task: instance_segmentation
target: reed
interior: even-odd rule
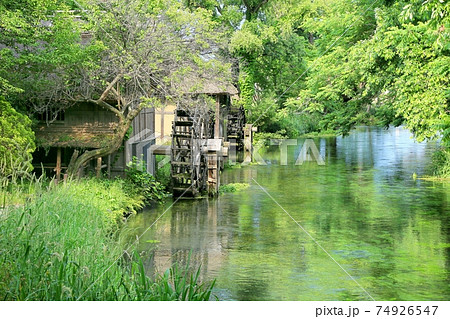
[[[131,254],[133,258],[123,259],[123,247],[119,245],[117,225],[123,220],[123,212],[132,212],[139,208],[142,202],[139,198],[131,198],[123,191],[121,181],[108,181],[84,180],[79,182],[73,181],[60,186],[50,182],[46,187],[33,185],[36,191],[31,199],[26,201],[21,206],[6,205],[0,213],[0,300],[209,300],[214,283],[207,285],[199,284],[199,272],[191,274],[185,269],[174,266],[165,273],[152,279],[146,275],[143,261],[138,254]]]

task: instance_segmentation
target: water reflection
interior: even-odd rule
[[[145,261],[148,271],[162,271],[175,262],[185,263],[190,256],[192,267],[201,266],[201,280],[217,279],[215,293],[220,299],[233,300],[367,300],[368,296],[253,182],[252,177],[265,187],[274,198],[377,300],[447,300],[450,295],[449,266],[449,185],[412,179],[412,173],[425,174],[434,144],[415,143],[407,130],[394,128],[387,131],[376,128],[361,127],[346,138],[316,139],[316,145],[327,163],[323,167],[307,161],[301,167],[294,164],[304,140],[289,148],[288,166],[278,166],[280,154],[277,147],[271,147],[264,157],[272,164],[265,166],[248,166],[224,171],[223,178],[224,183],[241,182],[252,183],[249,189],[239,193],[226,194],[217,199],[181,200],[171,207],[142,237],[138,248],[143,251],[152,251],[154,256]],[[169,206],[169,204],[137,215],[128,225],[130,238],[134,238],[151,225]]]

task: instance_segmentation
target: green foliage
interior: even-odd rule
[[[450,176],[450,149],[446,148],[442,148],[433,153],[432,160],[432,169],[433,175],[438,177],[441,178],[449,178]]]
[[[385,126],[404,124],[413,131],[418,140],[440,137],[443,123],[448,123],[449,97],[448,84],[449,72],[449,4],[444,1],[347,1],[343,0],[321,1],[306,1],[276,0],[260,5],[265,1],[229,1],[188,1],[191,5],[203,7],[214,12],[228,9],[241,14],[240,26],[234,28],[230,38],[229,51],[240,60],[239,84],[241,92],[241,104],[246,108],[248,120],[259,126],[261,131],[274,132],[285,130],[288,136],[295,136],[314,131],[334,131],[339,134],[347,134],[356,124],[372,124],[377,122]],[[234,25],[227,18],[217,17],[223,23]],[[444,133],[443,142],[447,140]]]
[[[53,82],[51,83],[44,77],[42,72],[53,72],[54,79],[58,77],[60,72],[55,71],[59,68],[65,68],[69,69],[71,65],[81,63],[81,56],[83,52],[80,41],[80,31],[74,20],[66,10],[70,8],[65,0],[22,0],[18,1],[4,0],[0,5],[0,43],[2,47],[0,51],[0,94],[6,96],[13,102],[15,107],[26,107],[24,96],[34,97],[39,95],[38,90],[56,89]],[[48,23],[51,18],[52,24]]]
[[[157,275],[156,283],[151,286],[150,293],[147,293],[148,297],[143,299],[166,301],[175,300],[180,301],[206,301],[210,300],[212,290],[215,284],[215,279],[209,284],[200,283],[200,266],[195,273],[189,272],[189,261],[186,266],[181,269],[177,264],[165,271],[163,275]],[[147,281],[151,280],[147,277]]]
[[[239,81],[238,79],[240,90],[240,100],[237,102],[247,110],[248,110],[252,107],[253,103],[253,97],[255,93],[253,75],[250,69],[247,72],[245,67],[241,67],[241,70],[239,76]],[[253,114],[251,110],[247,112],[250,116]]]
[[[373,116],[377,116],[383,125],[403,123],[414,132],[418,140],[434,138],[439,136],[438,126],[448,118],[449,51],[447,46],[449,33],[448,20],[448,5],[443,2],[424,2],[409,4],[404,1],[381,3],[372,8],[368,1],[354,2],[336,0],[321,4],[323,9],[319,19],[312,17],[304,21],[305,28],[316,35],[312,51],[314,61],[305,83],[305,87],[295,99],[290,99],[286,104],[290,109],[321,115],[320,129],[336,130],[344,135],[357,124],[373,121]]]
[[[297,8],[295,1],[247,1],[243,3],[239,1],[229,1],[224,4],[223,8],[230,8],[237,3],[241,10],[241,27],[236,27],[230,38],[229,50],[240,62],[239,86],[241,93],[241,98],[239,102],[246,109],[248,121],[253,122],[265,131],[275,132],[282,128],[287,129],[291,133],[289,128],[284,127],[283,116],[275,116],[279,110],[284,109],[283,102],[299,89],[301,83],[295,80],[305,69],[304,55],[306,40],[297,29],[298,24],[293,17],[299,12],[292,13],[288,10],[289,6]],[[289,86],[290,90],[286,90]]]
[[[263,49],[263,40],[258,35],[254,33],[251,27],[249,27],[249,23],[246,23],[242,29],[233,34],[233,36],[230,41],[230,50],[236,54],[247,55],[260,54]]]
[[[9,179],[15,176],[22,176],[28,174],[32,168],[31,164],[32,154],[35,148],[34,137],[34,133],[31,129],[31,120],[26,116],[16,111],[4,98],[0,96],[0,179]]]
[[[119,224],[123,221],[124,216],[137,213],[144,205],[145,201],[144,195],[134,192],[129,189],[129,185],[126,180],[120,179],[109,180],[105,179],[89,178],[91,179],[84,179],[79,182],[73,181],[68,184],[68,191],[71,191],[82,198],[92,198],[91,204],[95,206],[97,210],[102,211],[105,219],[105,223],[111,227],[111,228]]]
[[[121,257],[124,251],[114,232],[115,226],[111,219],[113,211],[122,205],[122,211],[130,209],[119,199],[123,190],[123,183],[116,181],[106,183],[93,180],[85,180],[47,188],[37,194],[23,206],[15,207],[10,206],[0,212],[0,295],[0,300],[209,300],[214,282],[208,285],[199,283],[198,273],[192,274],[175,266],[162,275],[158,275],[153,281],[146,275],[143,261],[137,254],[125,255],[130,258]]]
[[[126,172],[127,181],[129,181],[128,188],[129,186],[130,191],[143,196],[145,200],[145,203],[150,204],[153,202],[162,202],[167,195],[164,185],[156,181],[155,177],[150,174],[146,171],[145,163],[141,161],[134,157],[132,162],[129,163]]]
[[[255,148],[258,149],[264,147],[266,147],[270,145],[270,140],[273,139],[278,139],[282,140],[287,138],[286,133],[285,131],[280,131],[278,132],[273,133],[267,132],[258,132],[254,134],[253,139],[253,143]]]
[[[165,189],[167,191],[169,190],[171,183],[171,175],[170,164],[168,163],[156,170],[155,178]],[[163,155],[156,155],[156,160],[158,166],[159,162],[167,157]]]
[[[234,192],[238,192],[243,190],[249,187],[250,185],[246,183],[229,183],[231,184],[220,185],[219,190],[219,194]]]
[[[380,46],[375,49],[376,54],[390,65],[394,64],[397,68],[388,67],[391,92],[387,95],[388,99],[396,113],[404,118],[406,126],[412,130],[418,140],[430,139],[438,136],[437,126],[448,118],[448,90],[450,70],[450,56],[446,52],[435,48],[435,42],[437,38],[435,31],[426,24],[421,23],[417,25],[409,24],[400,28],[391,28],[383,34],[383,41],[377,39]]]

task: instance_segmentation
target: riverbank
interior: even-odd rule
[[[265,153],[269,146],[277,144],[276,140],[284,140],[289,138],[294,139],[303,139],[336,138],[341,135],[336,131],[329,131],[311,132],[300,135],[296,137],[288,137],[283,131],[275,133],[263,132],[259,132],[254,135],[253,144],[254,149],[258,150],[258,152]],[[432,155],[430,163],[430,175],[419,176],[421,180],[434,181],[446,182],[450,181],[450,149],[444,142],[443,145],[437,148]],[[384,126],[374,125],[372,127],[383,129],[387,129]]]
[[[28,199],[21,205],[5,205],[0,218],[0,300],[209,300],[212,286],[198,284],[198,276],[175,266],[151,280],[145,273],[141,257],[130,249],[127,253],[123,253],[126,247],[121,240],[118,231],[126,215],[133,214],[144,205],[144,197],[128,192],[124,180],[102,180],[88,179],[57,185],[50,183],[49,187],[35,186],[33,194],[28,194]]]

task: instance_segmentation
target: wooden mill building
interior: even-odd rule
[[[220,130],[219,135],[226,136],[226,129],[224,121],[227,113],[226,111],[232,103],[232,99],[238,99],[238,91],[235,86],[230,83],[210,79],[188,78],[181,83],[180,88],[185,94],[198,95],[204,94],[213,97],[219,110],[214,110],[214,112],[219,112],[220,116]],[[172,126],[174,118],[174,113],[177,107],[172,103],[167,103],[155,110],[155,133],[158,137],[156,141],[157,144],[168,141],[172,133]]]
[[[45,113],[40,115],[40,120],[35,130],[38,148],[34,155],[34,166],[36,171],[41,172],[43,168],[48,176],[55,174],[57,179],[65,172],[75,148],[81,151],[100,148],[108,143],[114,134],[113,130],[117,120],[113,113],[105,110],[96,104],[80,103],[70,107],[58,114],[54,121],[52,114]],[[139,147],[148,148],[152,142],[149,139],[154,131],[154,121],[155,113],[153,108],[143,109],[133,122],[129,136],[133,138],[131,143],[126,143],[115,153],[103,158],[99,158],[90,162],[81,173],[83,175],[93,173],[98,175],[102,172],[110,177],[123,175],[127,164],[138,151]],[[48,116],[53,120],[49,124]],[[139,131],[146,133],[138,135]],[[139,145],[143,143],[148,145]]]
[[[74,151],[78,149],[81,153],[86,150],[96,149],[108,144],[114,134],[113,130],[117,120],[113,113],[106,110],[95,104],[85,103],[79,103],[66,109],[55,116],[49,112],[40,115],[38,124],[35,130],[38,148],[34,155],[34,168],[39,174],[43,169],[48,176],[54,176],[58,179],[64,174]],[[123,176],[127,165],[133,157],[141,155],[150,173],[154,173],[155,154],[149,151],[153,144],[167,144],[172,133],[172,124],[176,107],[168,102],[165,107],[157,109],[151,108],[144,109],[133,121],[130,132],[120,149],[111,155],[93,160],[82,170],[81,175],[93,174],[98,176],[102,174],[109,177]],[[226,116],[233,97],[237,97],[238,91],[233,85],[210,80],[191,79],[182,83],[182,90],[194,95],[205,94],[213,97],[216,101],[216,108],[213,113],[218,114],[215,121],[214,132],[214,138],[226,138]],[[166,151],[161,154],[171,154]]]

